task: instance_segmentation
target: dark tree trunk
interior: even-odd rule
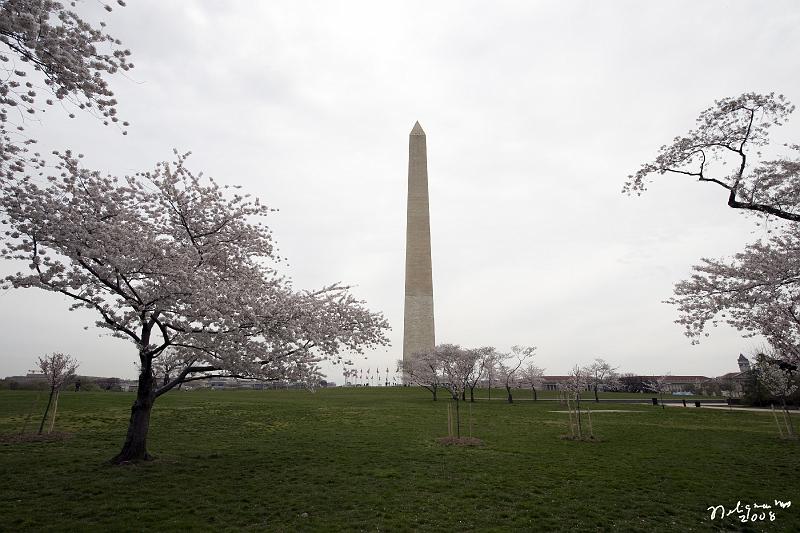
[[[457,438],[461,439],[460,438],[460,418],[459,403],[460,403],[457,397],[456,398],[456,411],[457,431]]]
[[[54,395],[55,387],[51,387],[48,401],[44,415],[42,419],[38,433],[40,435],[42,434],[44,425],[51,405],[52,401]]]
[[[464,401],[466,400],[466,389],[464,389],[461,394],[461,400]]]
[[[474,386],[472,387],[470,387],[470,402],[473,403],[475,402],[474,395]]]
[[[437,388],[434,387],[431,392],[432,392],[433,397],[433,401],[437,401]]]
[[[597,403],[599,403],[598,388],[597,384],[596,383],[594,387],[595,401]]]
[[[511,391],[511,387],[507,386],[506,385],[507,395],[507,400],[509,404],[513,403],[512,393]]]
[[[781,399],[782,401],[784,416],[787,428],[787,433],[789,438],[793,438],[795,433],[793,424],[787,405],[785,395]]]
[[[534,386],[532,386],[532,390],[533,400],[536,401],[538,400],[538,397],[537,392]]]
[[[146,449],[146,442],[149,428],[150,416],[155,399],[156,386],[150,365],[143,366],[139,377],[137,395],[132,407],[128,430],[122,450],[111,460],[111,464],[119,464],[153,459]]]

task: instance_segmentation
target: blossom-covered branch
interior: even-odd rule
[[[623,192],[641,194],[647,187],[648,180],[652,175],[669,173],[695,177],[699,181],[713,183],[727,190],[727,202],[730,207],[793,221],[800,221],[800,145],[787,146],[787,153],[776,159],[762,159],[760,149],[769,143],[769,134],[772,127],[782,125],[796,108],[783,95],[746,93],[734,98],[723,98],[698,115],[696,127],[683,136],[676,137],[671,144],[662,146],[654,161],[643,164],[637,172],[629,176],[623,188]]]
[[[121,47],[121,42],[103,30],[104,22],[97,28],[88,23],[75,12],[52,0],[3,0],[0,4],[0,79],[0,179],[11,179],[24,172],[27,164],[32,163],[35,168],[42,168],[45,163],[38,153],[27,159],[27,146],[36,141],[24,137],[24,121],[44,110],[39,93],[45,92],[52,98],[45,98],[44,104],[48,107],[60,102],[67,102],[76,109],[85,110],[97,116],[106,124],[118,123],[125,127],[129,124],[117,117],[117,102],[106,78],[120,71],[129,71],[134,65],[129,61],[130,51]]]
[[[684,326],[687,334],[696,343],[701,336],[707,336],[706,326],[725,322],[749,336],[760,334],[766,337],[769,342],[783,357],[797,361],[800,356],[800,228],[792,227],[766,241],[759,241],[749,245],[730,260],[702,259],[700,264],[693,267],[694,273],[690,278],[675,285],[675,296],[666,302],[677,306],[681,314],[676,322]]]

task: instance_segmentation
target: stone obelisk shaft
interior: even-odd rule
[[[406,258],[403,357],[404,362],[408,362],[413,354],[432,350],[435,344],[434,326],[432,271],[426,143],[426,135],[417,121],[410,134],[409,145]]]

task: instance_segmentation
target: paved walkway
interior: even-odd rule
[[[702,409],[709,409],[771,413],[771,409],[767,408],[728,406],[725,400],[700,400]],[[605,399],[601,398],[599,403],[604,404],[614,403],[623,404],[652,405],[651,400],[646,401],[642,399],[623,398],[615,399]],[[669,398],[662,403],[667,406],[684,408],[681,399]],[[539,398],[537,402],[555,402],[560,401],[558,398]],[[584,398],[580,401],[584,404],[597,405],[593,398]],[[532,402],[532,398],[515,397],[513,402]],[[695,400],[686,400],[686,408],[697,409],[694,405]],[[794,409],[790,409],[788,412],[794,415],[800,415],[800,410]],[[506,397],[497,398],[493,397],[490,400],[498,400],[507,401]],[[478,401],[482,401],[489,400],[489,398],[474,398]],[[780,408],[776,406],[776,412],[780,412]]]
[[[758,412],[769,413],[773,412],[768,408],[746,407],[738,407],[736,406],[730,407],[726,405],[710,405],[701,403],[701,408],[708,409],[739,411]],[[682,404],[664,403],[671,407],[683,407]],[[794,410],[790,409],[788,413],[796,415],[800,414],[800,410]],[[687,400],[687,408],[696,408],[692,405],[690,405]],[[776,407],[776,412],[780,412],[780,408]]]

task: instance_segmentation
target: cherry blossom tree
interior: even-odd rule
[[[50,427],[51,432],[55,422],[59,394],[61,389],[68,381],[74,377],[78,366],[77,361],[71,357],[60,352],[56,352],[46,356],[38,358],[38,366],[44,375],[49,387],[49,393],[48,402],[37,434],[42,434],[44,427],[51,405],[53,405],[52,421]]]
[[[343,377],[345,382],[345,386],[352,385],[357,378],[357,370],[351,367],[347,367],[342,370]]]
[[[486,376],[487,385],[488,399],[491,400],[491,395],[493,382],[497,375],[498,365],[500,354],[499,352],[495,352],[491,358],[487,361],[485,370]]]
[[[596,403],[599,403],[599,399],[598,390],[600,387],[613,385],[617,379],[616,367],[612,367],[610,363],[601,358],[596,358],[593,363],[586,367],[586,372],[589,378],[594,394]]]
[[[461,399],[467,387],[466,380],[472,371],[474,363],[474,359],[468,354],[469,350],[465,350],[458,345],[445,343],[437,345],[434,350],[440,365],[443,387],[446,388],[454,399]]]
[[[798,391],[798,385],[800,381],[800,373],[798,373],[798,365],[789,363],[778,357],[761,353],[757,355],[754,367],[756,381],[774,398],[780,400],[786,429],[787,438],[795,438],[796,436],[793,424],[788,410],[787,399]]]
[[[443,387],[448,390],[455,405],[456,437],[461,438],[460,401],[465,398],[465,392],[468,387],[468,380],[474,372],[476,361],[476,351],[462,348],[458,345],[450,344],[441,344],[436,346],[435,351],[441,370]]]
[[[168,384],[174,379],[175,375],[181,371],[187,364],[181,352],[177,350],[165,350],[160,356],[154,359],[152,365],[154,378],[159,386],[163,386]]]
[[[402,372],[407,383],[419,386],[424,388],[431,392],[433,401],[437,401],[438,397],[438,390],[444,386],[444,379],[442,374],[441,361],[435,349],[428,352],[422,352],[414,354],[409,360],[398,360],[398,371]]]
[[[627,372],[620,375],[618,380],[620,388],[623,392],[630,392],[639,393],[644,391],[644,382],[643,377],[633,373]]]
[[[670,388],[668,380],[670,373],[659,376],[655,376],[650,380],[645,383],[645,388],[659,395],[659,400],[663,409],[665,409],[663,398],[665,394],[670,392]]]
[[[746,93],[738,97],[721,99],[700,114],[695,128],[661,148],[655,160],[644,164],[625,184],[624,191],[639,194],[646,189],[647,180],[654,174],[673,174],[694,177],[700,181],[712,183],[727,190],[728,206],[767,217],[775,217],[787,223],[777,226],[770,238],[752,243],[730,260],[703,258],[691,278],[676,284],[674,297],[666,301],[679,307],[679,320],[694,343],[706,333],[706,326],[725,322],[743,332],[747,336],[762,334],[783,358],[796,362],[800,354],[800,293],[798,289],[800,229],[795,223],[800,221],[800,145],[786,145],[782,152],[769,145],[772,127],[783,125],[795,108],[783,95]]]
[[[723,98],[699,114],[695,128],[682,136],[675,137],[671,144],[662,146],[655,160],[643,164],[637,172],[629,176],[623,188],[623,192],[640,194],[646,190],[649,179],[654,175],[674,174],[695,178],[699,181],[713,184],[726,190],[727,202],[730,207],[792,221],[800,221],[800,145],[787,146],[785,153],[768,158],[761,153],[769,143],[769,135],[772,127],[783,125],[795,108],[783,95],[751,93],[731,98]]]
[[[666,302],[678,306],[680,317],[676,322],[684,326],[686,335],[695,343],[703,336],[708,336],[706,329],[709,324],[715,328],[722,321],[743,332],[746,336],[763,335],[783,359],[796,362],[800,359],[800,253],[800,227],[794,226],[764,242],[759,241],[748,246],[730,260],[701,259],[701,264],[693,267],[694,274],[690,278],[675,285],[675,296]]]
[[[590,376],[586,368],[576,364],[570,370],[567,375],[567,379],[563,383],[563,389],[575,395],[579,402],[581,393],[590,390]]]
[[[405,365],[411,369],[407,374],[412,381],[430,390],[436,400],[436,389],[445,388],[450,394],[454,407],[455,431],[457,440],[461,438],[460,402],[466,400],[466,390],[474,388],[487,361],[491,361],[494,354],[494,348],[466,349],[454,344],[438,344],[430,354],[420,354],[414,358],[412,365]],[[474,396],[470,399],[474,402]]]
[[[544,369],[532,363],[529,363],[520,370],[520,383],[530,386],[532,394],[532,398],[535,402],[538,399],[536,387],[540,387],[544,380],[543,376],[544,374]]]
[[[192,173],[185,165],[186,155],[177,155],[175,163],[159,163],[153,171],[120,178],[86,170],[70,153],[59,154],[58,173],[42,185],[27,178],[0,183],[0,207],[7,227],[1,256],[26,268],[5,278],[6,287],[33,287],[62,294],[73,300],[71,309],[88,308],[99,314],[98,326],[132,342],[138,350],[138,387],[123,448],[112,461],[116,463],[150,458],[146,445],[152,407],[157,398],[182,383],[219,376],[269,380],[285,379],[313,383],[319,379],[319,362],[324,359],[342,363],[346,353],[361,353],[365,348],[388,344],[384,316],[371,312],[344,287],[335,283],[317,290],[297,290],[275,270],[281,259],[275,252],[272,235],[261,219],[271,211],[259,202]]]
[[[511,352],[499,354],[497,367],[498,375],[506,390],[508,403],[513,403],[512,389],[516,384],[519,377],[518,372],[523,365],[531,359],[534,355],[536,347],[528,347],[516,345],[511,347]]]
[[[496,365],[497,354],[495,348],[491,347],[482,347],[480,348],[470,349],[465,351],[464,357],[471,361],[471,370],[466,379],[466,385],[470,392],[470,401],[475,403],[474,390],[482,378],[487,375],[490,369]]]
[[[129,125],[117,117],[117,103],[106,79],[110,75],[133,68],[133,64],[129,61],[130,51],[120,48],[121,42],[104,31],[102,21],[98,29],[59,2],[48,0],[3,0],[0,4],[0,70],[4,75],[0,77],[0,179],[10,179],[24,171],[28,162],[40,168],[45,164],[38,153],[27,156],[27,146],[36,141],[25,137],[24,127],[25,121],[40,115],[47,108],[57,106],[65,108],[71,118],[76,110],[85,110],[95,115],[106,124],[118,123],[124,127]],[[118,0],[117,5],[124,6],[125,2]],[[106,11],[112,11],[111,6],[106,5]],[[46,97],[42,103],[42,92]]]
[[[404,361],[400,360],[397,365],[398,371],[403,372],[406,380],[410,383],[425,388],[431,392],[436,401],[438,389],[445,388],[452,394],[458,394],[460,399],[464,400],[466,396],[466,389],[470,390],[471,399],[474,403],[474,388],[493,362],[496,355],[494,348],[488,347],[473,349],[468,349],[452,344],[441,344],[436,346],[429,352],[414,354],[410,360]]]

